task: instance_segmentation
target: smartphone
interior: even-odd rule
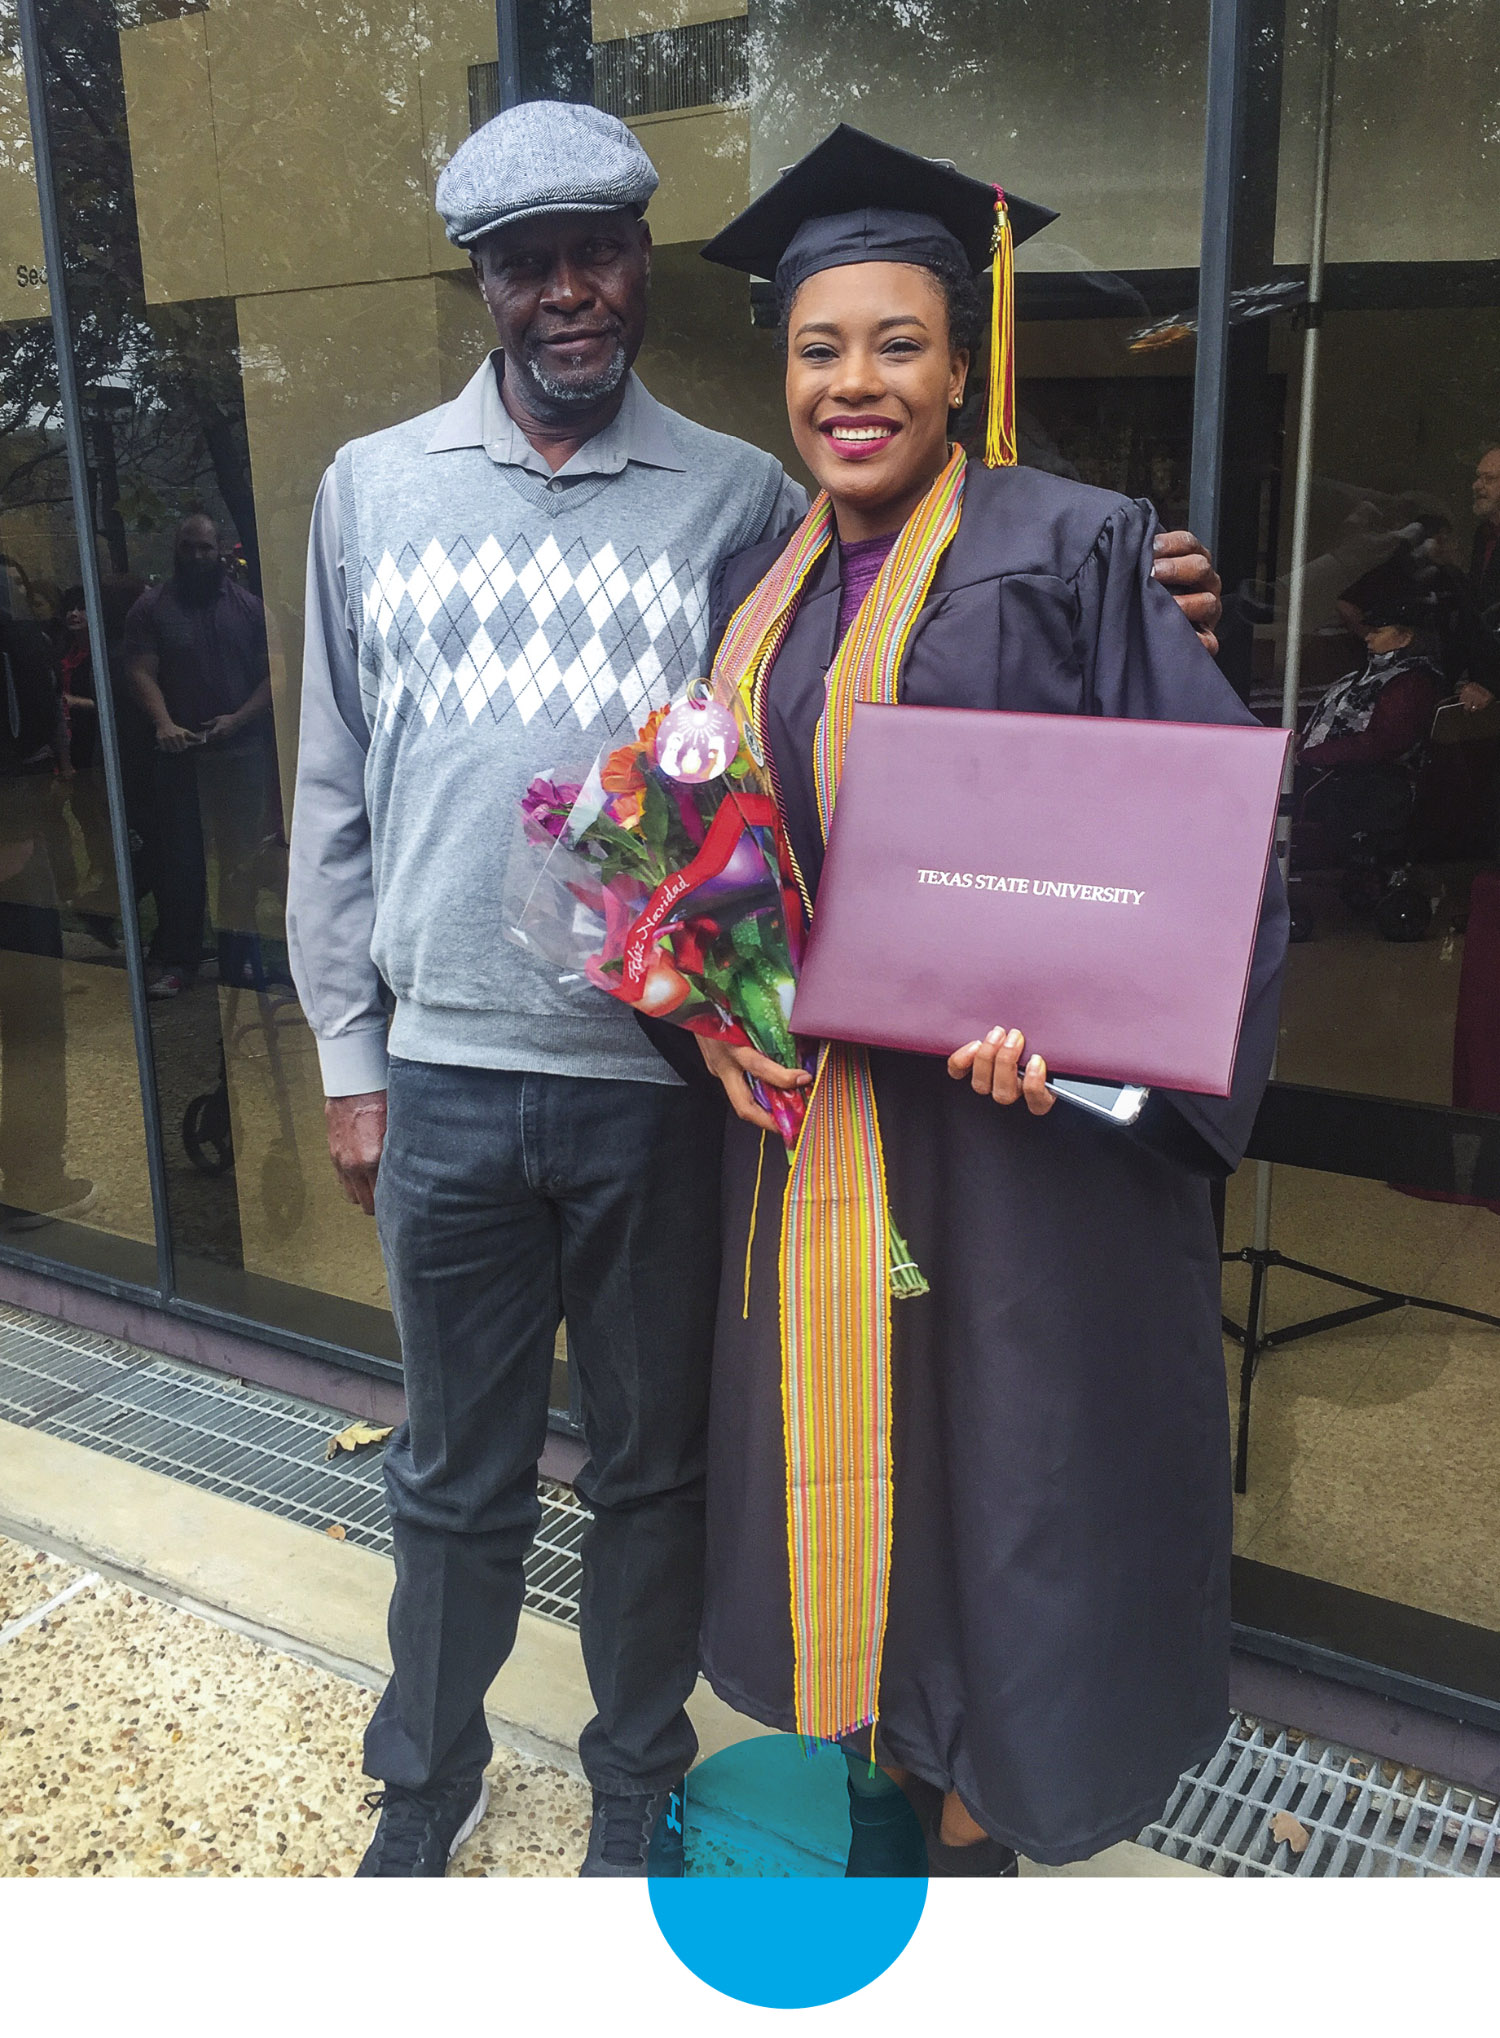
[[[1052,1094],[1116,1125],[1129,1126],[1137,1121],[1150,1090],[1143,1086],[1111,1084],[1064,1077],[1049,1078],[1047,1087]]]

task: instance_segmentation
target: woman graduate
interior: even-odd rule
[[[713,1378],[704,1671],[729,1704],[773,1727],[841,1740],[850,1758],[851,1873],[1013,1874],[1016,1850],[1052,1865],[1091,1855],[1158,1816],[1179,1773],[1210,1755],[1227,1727],[1231,1498],[1217,1247],[1208,1186],[1237,1165],[1270,1068],[1287,913],[1272,866],[1231,1099],[1155,1094],[1131,1130],[1052,1104],[1042,1041],[1025,1041],[1026,1013],[997,1009],[994,1030],[942,1059],[856,1049],[823,1069],[793,1173],[747,1082],[807,1083],[750,1051],[698,1042],[734,1109],[726,1153],[724,1275]],[[1146,504],[1015,465],[1010,248],[1054,215],[842,126],[705,248],[708,259],[776,279],[785,327],[790,428],[822,491],[797,532],[729,562],[715,602],[716,670],[746,689],[775,768],[784,834],[813,912],[839,765],[838,729],[853,697],[964,707],[1230,723],[1249,718],[1169,594],[1152,578],[1154,515]],[[928,1289],[882,1307],[892,1254],[840,1259],[804,1162],[812,1148],[845,1184],[867,1182],[875,1114],[889,1211]],[[969,461],[949,437],[983,322],[975,272],[995,260],[987,464]],[[840,1313],[870,1327],[854,1394],[827,1372]],[[912,1855],[909,1797],[927,1827],[926,1859]],[[881,1212],[855,1211],[873,1239]]]

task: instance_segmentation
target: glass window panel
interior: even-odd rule
[[[756,115],[750,174],[757,191],[843,119],[923,153],[948,157],[969,174],[1003,182],[1062,213],[1057,225],[1017,256],[1021,270],[1195,268],[1199,250],[1207,7],[1193,0],[920,0],[750,0]]]
[[[744,281],[698,262],[701,243],[842,118],[984,178],[998,178],[1060,210],[1060,221],[1017,252],[1021,460],[1150,498],[1169,522],[1185,517],[1192,395],[1193,348],[1132,349],[1141,327],[1194,305],[1200,229],[1207,7],[1196,0],[1162,7],[951,0],[853,7],[841,0],[749,0],[745,92],[733,89],[731,37],[720,34],[713,69],[706,51],[687,50],[681,8],[614,0],[593,7],[598,89],[672,106],[630,120],[663,176],[651,213],[655,242],[652,325],[640,371],[658,396],[702,421],[757,441],[801,474],[785,423],[781,361],[765,328],[775,317],[761,292],[756,330],[748,331]],[[692,108],[668,97],[689,74],[710,102]],[[857,92],[849,80],[850,49],[859,50]]]
[[[1278,716],[1291,627],[1300,661],[1299,719],[1305,729],[1322,706],[1323,722],[1299,772],[1293,866],[1301,943],[1291,954],[1280,1073],[1284,1080],[1426,1102],[1500,1111],[1500,1076],[1485,1073],[1463,1043],[1484,1017],[1458,1017],[1485,981],[1490,875],[1500,843],[1500,715],[1438,714],[1442,701],[1500,693],[1500,569],[1483,574],[1488,524],[1476,517],[1473,477],[1500,423],[1500,165],[1494,110],[1500,79],[1500,18],[1472,0],[1342,0],[1337,13],[1327,190],[1327,279],[1312,405],[1303,406],[1304,333],[1286,318],[1274,324],[1258,444],[1241,450],[1277,481],[1254,574],[1237,588],[1239,622],[1254,638],[1255,699],[1270,719]],[[1320,9],[1310,7],[1288,37],[1276,194],[1275,259],[1304,275],[1311,243],[1320,102]],[[1376,656],[1413,668],[1346,697],[1333,690],[1367,664],[1360,619],[1406,592],[1410,641]],[[1290,617],[1294,471],[1305,434],[1311,471],[1303,612]]]
[[[128,987],[118,929],[119,890],[112,851],[97,705],[99,686],[119,687],[117,646],[96,658],[84,620],[26,101],[14,11],[0,5],[0,1245],[145,1284],[155,1279],[154,1233]],[[101,494],[120,417],[100,391],[90,412],[92,458]],[[121,619],[120,592],[111,575],[106,584],[106,622]]]
[[[1485,580],[1490,510],[1473,481],[1500,426],[1500,170],[1494,112],[1500,80],[1500,15],[1469,0],[1339,0],[1329,113],[1326,277],[1315,381],[1306,400],[1304,321],[1270,320],[1258,382],[1244,385],[1251,426],[1236,442],[1237,474],[1267,481],[1255,569],[1229,589],[1235,624],[1253,644],[1253,700],[1268,720],[1278,719],[1290,650],[1300,658],[1298,718],[1304,737],[1294,801],[1292,887],[1301,938],[1290,954],[1278,1075],[1284,1082],[1435,1107],[1500,1114],[1500,719],[1440,708],[1469,683],[1500,695],[1500,572]],[[1493,1462],[1500,1443],[1500,1331],[1416,1309],[1330,1330],[1267,1353],[1255,1384],[1248,1490],[1238,1509],[1237,1549],[1252,1560],[1486,1629],[1500,1626]],[[1500,1315],[1499,1202],[1405,1182],[1395,1153],[1384,1182],[1277,1168],[1269,1239],[1281,1252],[1336,1275]],[[1250,281],[1305,277],[1311,246],[1321,91],[1321,8],[1290,12],[1279,140],[1248,166],[1263,203],[1275,203],[1274,262]],[[1279,1270],[1269,1276],[1273,1329],[1362,1302],[1359,1293]],[[1294,474],[1304,453],[1310,477],[1303,612],[1292,611]],[[1253,1236],[1255,1169],[1229,1187],[1228,1243]],[[1439,1119],[1459,1180],[1481,1141]],[[1226,1284],[1231,1314],[1245,1306],[1248,1275],[1237,1267]]]

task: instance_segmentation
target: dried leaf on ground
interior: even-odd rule
[[[382,1443],[393,1434],[391,1426],[379,1427],[360,1420],[352,1423],[329,1440],[325,1452],[325,1461],[332,1461],[340,1451],[354,1452],[366,1446]]]
[[[341,1541],[346,1540],[347,1532],[344,1526],[336,1523],[329,1526],[324,1531],[325,1535],[333,1539]]]
[[[1307,1828],[1289,1812],[1283,1810],[1275,1813],[1270,1822],[1270,1831],[1274,1841],[1286,1843],[1294,1854],[1299,1856],[1307,1850],[1311,1836]]]

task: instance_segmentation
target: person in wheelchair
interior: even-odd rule
[[[1293,791],[1294,859],[1306,867],[1343,868],[1342,896],[1350,908],[1378,908],[1403,875],[1417,781],[1437,708],[1450,690],[1438,659],[1431,594],[1407,574],[1366,575],[1339,605],[1365,644],[1364,662],[1331,687],[1314,709],[1299,740]]]

